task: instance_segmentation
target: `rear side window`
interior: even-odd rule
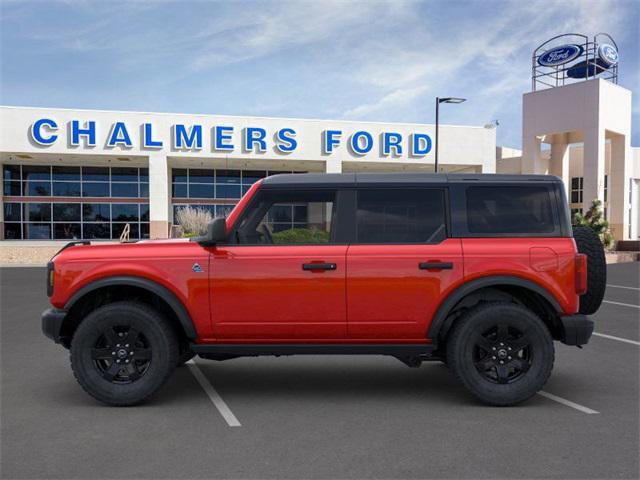
[[[558,226],[554,218],[553,205],[549,189],[543,186],[480,186],[467,188],[466,193],[467,225],[468,231],[473,234],[505,235],[512,234],[551,234],[557,231]]]
[[[446,238],[446,224],[444,191],[440,189],[385,189],[373,190],[359,190],[357,194],[357,242],[361,244],[408,243],[438,243]]]

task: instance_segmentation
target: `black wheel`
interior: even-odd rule
[[[80,324],[72,339],[70,353],[72,369],[77,380],[85,391],[100,401],[110,405],[119,406],[131,405],[142,402],[160,388],[168,378],[176,365],[178,357],[178,344],[175,333],[163,316],[146,305],[134,302],[118,302],[103,306],[90,313]]]
[[[474,395],[485,403],[500,406],[514,405],[530,398],[544,386],[552,370],[554,361],[554,351],[553,340],[546,326],[534,313],[522,306],[510,303],[489,303],[474,308],[461,317],[455,326],[447,341],[447,363],[464,386]]]
[[[577,246],[578,252],[587,255],[587,291],[584,295],[580,296],[580,303],[579,312],[583,314],[588,315],[595,313],[599,308],[603,300],[606,287],[606,280],[607,274],[604,248],[599,237],[591,228],[574,226],[573,229],[573,235]]]

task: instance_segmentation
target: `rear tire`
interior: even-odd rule
[[[77,380],[84,390],[99,401],[112,406],[124,406],[137,404],[145,400],[159,389],[167,380],[178,362],[178,344],[174,330],[162,315],[145,304],[134,302],[116,302],[101,307],[90,313],[80,324],[73,337],[70,350],[71,366]]]
[[[554,361],[554,350],[553,341],[549,331],[542,321],[532,312],[526,308],[512,303],[488,303],[473,308],[459,319],[447,341],[447,363],[459,380],[469,392],[485,403],[497,406],[509,406],[525,401],[542,389],[551,373]]]
[[[607,273],[606,266],[606,260],[603,246],[599,237],[591,228],[575,226],[573,229],[573,235],[577,246],[578,252],[587,256],[587,292],[580,296],[580,302],[579,313],[587,315],[594,314],[599,308],[603,300],[605,294]]]

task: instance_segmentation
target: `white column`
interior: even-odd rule
[[[342,161],[338,159],[328,158],[325,163],[325,173],[342,173]]]
[[[570,191],[570,185],[569,170],[570,164],[568,143],[567,134],[555,135],[554,141],[551,146],[551,155],[549,167],[549,173],[557,176],[561,178],[565,185],[565,190]]]
[[[544,173],[544,167],[542,163],[541,148],[541,141],[539,137],[534,135],[529,135],[524,137],[523,142],[522,169],[522,174],[529,174]]]
[[[150,212],[150,238],[167,238],[169,234],[170,182],[170,178],[168,162],[166,155],[161,153],[149,154],[149,190]]]
[[[632,153],[630,148],[629,137],[625,135],[616,135],[612,138],[611,145],[611,150],[610,169],[608,183],[609,222],[612,234],[616,240],[621,240],[629,238],[629,212],[631,205],[629,201],[630,195],[630,173],[632,165]]]
[[[598,126],[584,130],[584,137],[583,162],[583,212],[586,212],[590,207],[593,200],[598,198],[602,203],[604,200],[604,185],[605,163],[605,131]]]

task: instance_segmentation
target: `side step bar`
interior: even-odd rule
[[[310,355],[386,355],[395,357],[409,366],[418,366],[423,360],[438,360],[433,354],[434,348],[431,344],[205,344],[191,344],[191,350],[202,357],[217,360],[223,360],[246,356],[267,356]]]

